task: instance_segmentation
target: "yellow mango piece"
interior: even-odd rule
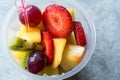
[[[61,61],[63,52],[66,44],[66,39],[59,38],[55,38],[53,39],[54,43],[54,56],[53,65],[52,63],[53,68],[57,68]]]

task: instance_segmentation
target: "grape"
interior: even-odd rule
[[[42,16],[41,12],[39,8],[33,5],[28,5],[28,7],[27,5],[25,9],[27,14],[29,25],[30,27],[34,27],[38,25],[41,21],[42,20]],[[19,14],[19,19],[21,23],[25,25],[25,16],[26,18],[24,11],[20,11]]]
[[[36,74],[41,71],[44,67],[45,62],[44,59],[44,53],[39,51],[35,51],[31,53],[29,57],[27,67],[28,65],[28,71],[32,73]]]

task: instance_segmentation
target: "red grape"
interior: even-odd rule
[[[44,67],[45,62],[44,57],[44,53],[39,51],[35,51],[31,53],[28,60],[28,65],[27,63],[28,67],[28,71],[30,71],[32,73],[36,74],[41,71]]]
[[[41,21],[42,20],[42,16],[41,12],[39,8],[33,5],[28,5],[28,7],[27,5],[25,9],[27,14],[29,25],[30,27],[34,27],[38,25]],[[26,24],[25,21],[25,15],[24,11],[20,11],[19,13],[19,17],[20,21],[22,24]]]

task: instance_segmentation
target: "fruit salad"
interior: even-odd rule
[[[64,7],[64,6],[56,4],[51,4],[49,5],[45,8],[46,9],[41,11],[40,8],[34,5],[26,5],[24,1],[25,0],[21,0],[22,5],[18,11],[17,10],[19,17],[19,23],[20,25],[15,37],[11,39],[9,46],[8,46],[14,59],[18,65],[22,67],[24,69],[34,74],[43,75],[56,75],[61,74],[67,72],[71,70],[79,64],[82,59],[83,56],[85,51],[85,47],[87,44],[86,38],[85,34],[84,29],[80,21],[76,21],[75,16],[76,18],[75,14],[74,9]]]

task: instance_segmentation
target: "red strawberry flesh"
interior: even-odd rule
[[[78,21],[73,21],[73,27],[76,40],[77,44],[77,45],[84,46],[88,43],[86,41],[86,37],[84,31],[84,30],[81,23]]]
[[[50,64],[52,64],[53,60],[54,52],[54,46],[52,37],[48,31],[44,31],[43,33],[42,31],[43,44],[45,48],[45,55],[47,59],[47,63]]]
[[[65,38],[69,35],[72,30],[72,18],[70,14],[67,10],[67,9],[60,5],[53,4],[53,5],[48,6],[45,10],[43,14],[43,21],[44,25],[49,32],[50,32],[53,37],[60,38]]]

